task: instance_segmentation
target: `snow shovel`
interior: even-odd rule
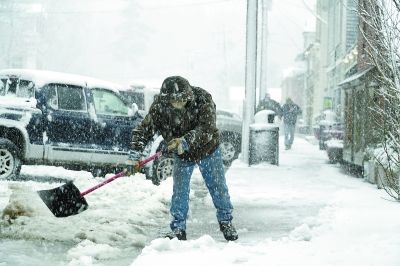
[[[109,183],[122,176],[125,176],[127,172],[127,169],[124,170],[111,177],[91,188],[90,188],[83,192],[80,192],[78,188],[74,185],[72,181],[68,182],[61,186],[53,189],[37,191],[39,195],[43,201],[53,214],[57,217],[66,217],[78,214],[84,211],[88,208],[88,204],[85,199],[84,196],[97,189]],[[139,162],[139,167],[143,167],[147,163],[161,156],[162,152],[160,151],[149,157]]]

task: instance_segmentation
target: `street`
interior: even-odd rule
[[[174,240],[167,249],[165,245],[152,240],[168,230],[169,218],[168,212],[170,192],[172,183],[169,179],[156,188],[140,175],[122,179],[87,197],[90,207],[87,211],[73,217],[55,219],[35,197],[34,193],[20,197],[19,202],[28,198],[34,210],[30,217],[19,217],[10,223],[4,219],[0,221],[0,265],[46,265],[131,265],[142,265],[163,259],[163,252],[167,253],[180,247]],[[326,207],[330,205],[336,194],[342,191],[375,190],[373,186],[360,179],[346,174],[339,165],[328,164],[325,152],[319,150],[317,145],[311,143],[302,138],[296,138],[292,150],[281,150],[280,165],[259,164],[249,167],[237,160],[226,173],[227,181],[234,207],[234,223],[239,233],[239,240],[234,243],[247,249],[269,240],[280,244],[285,238],[297,241],[309,241],[312,236],[313,227],[321,227],[321,211],[326,212]],[[219,248],[226,243],[218,229],[214,208],[197,168],[192,178],[190,209],[187,230],[188,240],[186,245],[201,245],[204,238],[210,236]],[[60,169],[56,171],[43,167],[27,167],[22,170],[24,175],[48,176],[48,172],[55,172],[54,178],[74,179],[79,188],[95,181],[87,172],[76,172]],[[3,211],[11,195],[10,184],[23,187],[28,185],[35,190],[39,188],[57,186],[61,183],[50,183],[46,177],[45,182],[32,181],[20,182],[0,181],[0,206]],[[149,257],[149,252],[141,251],[144,247],[158,250]],[[259,265],[249,258],[245,258],[249,265]],[[231,265],[227,260],[224,265]],[[277,263],[269,265],[282,265]],[[235,246],[227,245],[226,248]]]

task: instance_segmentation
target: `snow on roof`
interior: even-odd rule
[[[118,84],[91,77],[81,75],[73,74],[51,71],[28,69],[5,69],[0,71],[0,76],[15,76],[29,80],[33,81],[38,89],[39,88],[46,84],[53,83],[65,83],[67,84],[85,87],[96,87],[113,89],[115,91],[123,87]]]

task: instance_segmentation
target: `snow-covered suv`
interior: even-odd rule
[[[18,178],[22,164],[60,165],[66,168],[78,170],[82,169],[91,171],[95,175],[107,172],[112,172],[122,167],[126,160],[130,145],[132,130],[142,119],[135,105],[129,105],[119,94],[118,85],[88,77],[47,71],[20,69],[0,70],[0,179],[14,179]]]

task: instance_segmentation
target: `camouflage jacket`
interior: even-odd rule
[[[183,110],[174,109],[169,102],[165,101],[162,97],[157,97],[151,106],[149,112],[139,126],[134,129],[131,144],[133,150],[142,151],[153,136],[157,133],[163,136],[166,143],[175,138],[184,137],[190,149],[179,156],[182,158],[191,161],[198,161],[215,151],[219,143],[219,133],[216,124],[216,107],[210,94],[202,88],[196,87],[192,87],[194,95],[194,99],[188,103]]]

